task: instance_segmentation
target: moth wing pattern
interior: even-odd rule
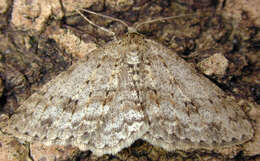
[[[138,34],[130,33],[121,39],[111,42],[89,54],[87,60],[79,62],[49,82],[40,90],[28,98],[18,110],[10,119],[8,130],[17,137],[29,141],[37,141],[49,144],[72,145],[78,147],[82,150],[92,150],[94,154],[99,155],[110,153],[114,154],[125,147],[130,146],[136,139],[143,138],[152,144],[160,146],[169,151],[177,149],[181,150],[205,148],[209,149],[240,144],[250,139],[253,135],[252,127],[245,114],[235,102],[227,97],[224,92],[206,78],[198,73],[187,63],[175,53],[156,42],[145,38]]]
[[[140,101],[136,94],[131,77],[128,76],[126,67],[120,65],[119,53],[112,53],[117,50],[111,45],[106,45],[108,46],[89,54],[87,61],[81,61],[71,66],[67,71],[63,72],[46,84],[37,92],[32,95],[19,107],[17,112],[11,117],[7,130],[15,136],[23,140],[30,142],[41,142],[48,145],[56,144],[61,145],[70,145],[78,147],[82,150],[91,150],[94,154],[99,155],[110,153],[114,154],[123,148],[131,145],[134,141],[142,136],[147,131],[148,126],[145,120],[144,115],[139,103]]]
[[[158,145],[170,151],[177,149],[184,150],[204,148],[207,149],[216,149],[219,147],[228,147],[239,144],[251,139],[253,135],[252,127],[241,107],[233,100],[225,95],[223,91],[203,76],[198,74],[195,69],[176,54],[163,46],[151,40],[146,40],[149,45],[149,49],[147,58],[151,64],[147,68],[148,73],[146,77],[147,86],[153,89],[147,92],[145,109],[149,119],[150,127],[148,131],[143,138],[154,145]]]

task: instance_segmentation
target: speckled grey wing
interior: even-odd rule
[[[87,61],[80,62],[69,68],[69,70],[62,73],[42,87],[39,91],[35,93],[31,96],[19,107],[17,112],[13,115],[9,121],[9,125],[6,131],[21,139],[31,142],[35,141],[50,145],[54,144],[63,145],[72,145],[78,147],[82,150],[92,150],[95,155],[102,155],[108,153],[115,153],[123,148],[132,144],[135,140],[143,135],[147,131],[148,126],[144,118],[144,115],[139,103],[140,101],[136,94],[136,92],[132,87],[133,85],[132,78],[128,75],[126,67],[118,64],[120,54],[116,53],[117,47],[109,46],[92,53]]]
[[[150,128],[143,138],[153,144],[158,145],[168,150],[173,150],[177,149],[184,150],[203,148],[210,149],[217,149],[218,147],[231,146],[242,143],[250,139],[253,135],[253,129],[245,114],[235,102],[227,97],[224,92],[203,76],[198,74],[193,68],[173,52],[159,44],[150,40],[146,40],[149,48],[144,59],[149,62],[145,69],[147,73],[145,76],[146,87],[149,89],[146,95],[145,110],[148,116],[150,124]]]

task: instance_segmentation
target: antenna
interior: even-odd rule
[[[127,27],[128,31],[128,32],[132,33],[136,32],[137,34],[137,29],[141,26],[145,24],[152,23],[154,22],[167,20],[172,19],[184,17],[191,16],[197,16],[197,14],[185,14],[176,16],[172,16],[150,20],[140,23],[138,23],[134,26],[133,27],[128,25],[127,23],[119,19],[115,18],[105,15],[98,13],[85,9],[77,9],[76,12],[80,14],[84,19],[92,25],[103,30],[104,31],[109,33],[115,36],[115,33],[101,26],[99,26],[94,23],[90,20],[78,10],[81,10],[85,12],[109,19],[120,22],[122,24]]]
[[[94,12],[89,10],[83,9],[80,10],[96,15],[97,15],[101,17],[107,18],[112,20],[117,21],[121,23],[128,28],[129,26],[123,21],[119,19],[111,17],[112,16],[108,16]]]
[[[96,27],[101,29],[102,30],[111,34],[114,36],[115,36],[115,33],[101,26],[97,25],[90,20],[77,9],[76,12],[80,14],[87,22]],[[101,14],[98,14],[94,12],[88,11],[86,9],[86,12],[89,12],[93,14],[101,16]],[[106,15],[102,15],[102,17],[104,16]]]
[[[179,18],[184,17],[193,16],[197,16],[197,14],[182,14],[184,15],[172,16],[161,18],[159,18],[151,20],[145,21],[146,22],[137,23],[135,27],[136,30],[141,26],[145,24],[152,23],[154,22],[167,20]]]

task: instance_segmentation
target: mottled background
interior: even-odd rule
[[[81,152],[73,147],[52,146],[48,147],[40,144],[20,143],[15,138],[6,135],[0,131],[0,161],[23,161],[32,160],[36,161],[73,160],[81,161],[96,160],[126,160],[133,161],[138,160],[147,161],[180,160],[259,160],[260,150],[260,45],[260,2],[256,0],[178,0],[172,1],[166,0],[43,0],[0,0],[0,123],[0,127],[5,125],[7,119],[24,100],[48,81],[59,73],[67,69],[75,60],[83,59],[89,52],[114,39],[110,34],[88,24],[75,10],[79,8],[86,8],[90,10],[124,20],[129,25],[161,17],[176,15],[189,14],[194,15],[181,18],[147,24],[140,27],[138,31],[147,37],[163,44],[177,53],[187,61],[193,64],[196,69],[202,73],[226,92],[240,100],[239,102],[251,120],[255,128],[255,137],[249,142],[239,146],[219,151],[205,151],[187,152],[183,151],[167,152],[160,148],[151,145],[141,140],[136,141],[132,146],[115,155],[106,155],[100,158],[95,157],[89,152]],[[128,31],[121,23],[90,14],[85,14],[91,21],[112,31],[119,37]]]

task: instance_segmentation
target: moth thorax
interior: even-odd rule
[[[141,63],[141,59],[140,55],[138,51],[131,51],[126,53],[128,54],[126,55],[127,57],[127,63],[132,65],[136,65]]]

